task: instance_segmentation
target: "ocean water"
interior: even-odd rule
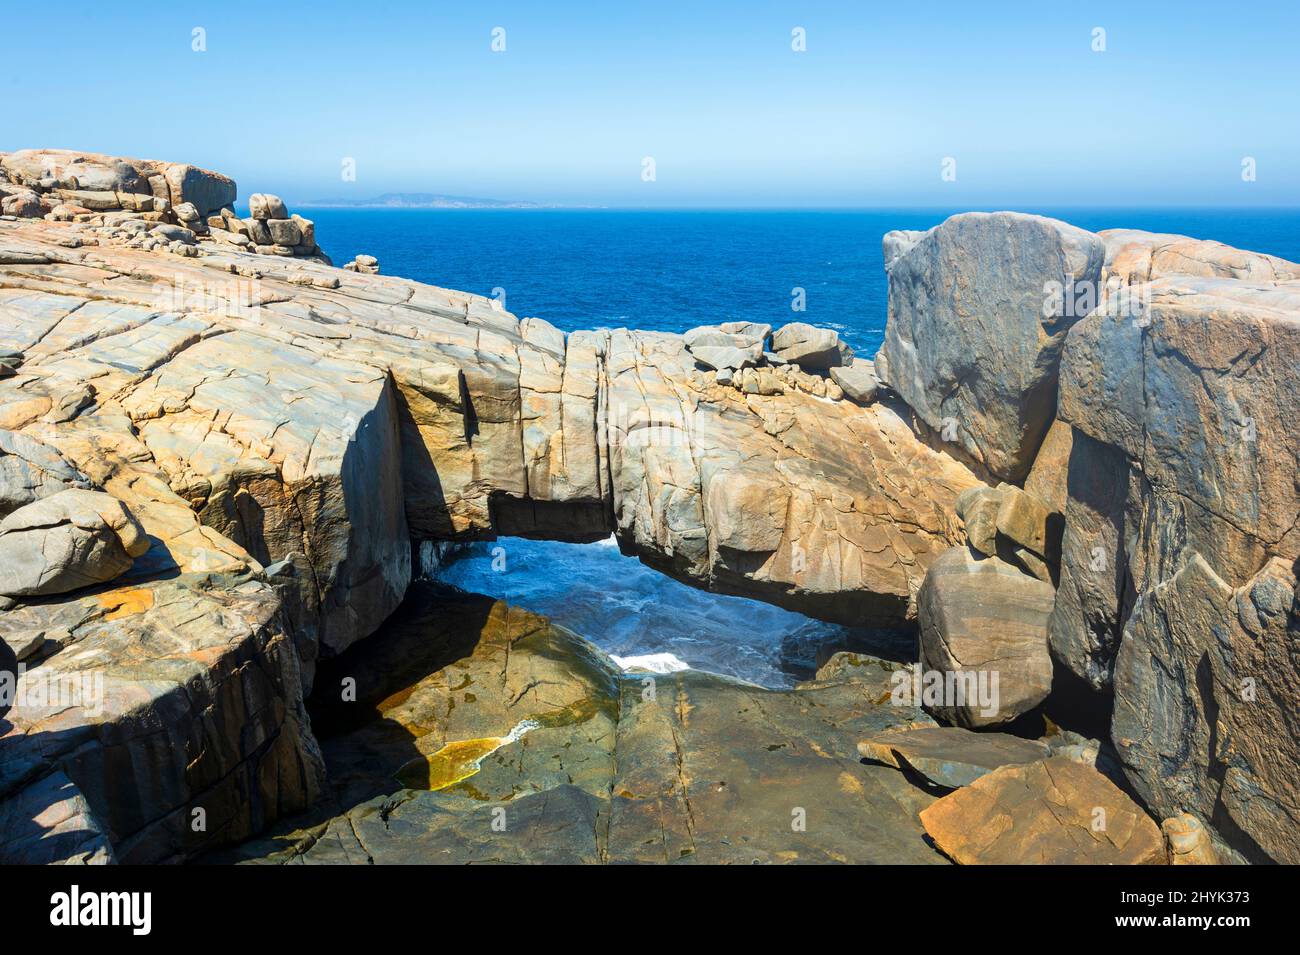
[[[505,307],[521,317],[538,316],[565,330],[599,327],[625,327],[680,332],[701,324],[747,319],[779,325],[795,319],[835,328],[862,354],[872,355],[883,339],[887,293],[880,239],[891,229],[929,229],[952,214],[943,210],[750,211],[542,210],[388,210],[295,208],[317,223],[317,240],[339,266],[359,252],[378,256],[384,273],[485,295],[504,289]],[[1182,233],[1300,261],[1300,211],[1034,209],[1023,210],[1054,216],[1089,230],[1123,227]],[[794,288],[805,290],[806,311],[797,315],[791,308]]]
[[[880,240],[891,229],[929,229],[952,213],[942,210],[747,211],[540,210],[386,210],[298,208],[317,223],[317,240],[338,265],[360,252],[378,256],[384,273],[491,296],[504,289],[505,306],[516,315],[540,317],[565,330],[621,326],[680,332],[701,324],[744,319],[779,325],[795,319],[835,328],[860,354],[873,355],[883,339],[887,294]],[[909,653],[908,641],[896,633],[838,628],[750,600],[712,595],[669,579],[620,554],[611,543],[577,545],[504,539],[491,545],[476,545],[441,572],[441,579],[464,589],[496,596],[550,617],[619,657],[666,653],[682,663],[774,687],[808,676],[818,659],[837,647],[871,650],[897,660]],[[1025,209],[1093,230],[1124,227],[1185,234],[1300,261],[1300,210],[1066,209]],[[794,289],[803,289],[806,311],[792,312]]]

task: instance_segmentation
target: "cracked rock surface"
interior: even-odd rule
[[[766,862],[943,862],[924,840],[917,813],[934,800],[890,768],[862,765],[854,748],[860,735],[928,721],[915,707],[890,705],[888,669],[862,666],[792,691],[773,691],[697,671],[663,675],[621,674],[595,647],[544,619],[491,599],[417,585],[401,610],[379,634],[322,668],[312,706],[333,785],[331,807],[219,858],[278,863],[545,862],[741,863]],[[346,675],[357,679],[357,702],[343,702],[334,685]],[[511,741],[512,729],[535,723]]]

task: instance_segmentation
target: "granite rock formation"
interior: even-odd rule
[[[1123,792],[1095,770],[1068,759],[1056,758],[1003,767],[944,797],[921,812],[920,819],[940,850],[960,864],[1165,864],[1166,847],[1157,824]]]
[[[955,689],[927,708],[947,722],[970,728],[994,726],[1007,723],[1032,710],[1047,697],[1052,685],[1052,665],[1048,648],[1047,625],[1055,597],[1051,585],[1027,575],[996,557],[979,558],[966,547],[956,547],[944,553],[929,569],[919,596],[919,658],[923,674],[936,674]]]
[[[953,217],[926,233],[890,234],[884,244],[889,280],[889,314],[884,346],[886,384],[915,409],[923,421],[984,466],[993,477],[1017,483],[1022,482],[1054,417],[1059,356],[1069,329],[1083,314],[1077,295],[1098,289],[1104,255],[1103,241],[1097,236],[1056,220],[1014,213],[969,213]]]
[[[449,593],[420,583],[382,631],[322,668],[312,707],[334,791],[315,814],[290,820],[267,838],[247,844],[220,859],[283,864],[394,864],[420,862],[670,863],[675,864],[842,862],[944,863],[925,840],[918,813],[935,801],[893,769],[861,764],[853,747],[859,736],[927,720],[916,708],[889,704],[890,670],[861,666],[792,691],[774,691],[705,673],[621,674],[599,650],[542,618],[486,597]],[[340,680],[356,679],[356,701],[342,699]]]
[[[292,821],[260,855],[280,861],[880,861],[940,862],[923,832],[956,861],[1164,861],[1163,818],[1175,857],[1300,862],[1300,753],[1295,746],[1300,539],[1300,265],[1204,241],[1124,231],[1093,235],[1056,221],[1010,213],[960,215],[927,232],[884,237],[891,300],[884,348],[866,363],[826,328],[727,323],[681,336],[614,328],[566,333],[538,318],[516,318],[492,300],[381,275],[369,256],[336,270],[319,254],[313,225],[264,192],[238,220],[234,182],[194,166],[37,149],[0,155],[0,634],[14,661],[0,746],[0,856],[7,861],[180,861]],[[858,761],[857,742],[932,720],[911,703],[891,705],[898,672],[839,661],[816,681],[781,694],[690,671],[657,678],[658,696],[571,635],[500,606],[412,589],[413,554],[501,534],[590,542],[613,534],[624,552],[695,586],[757,598],[833,622],[916,625],[920,671],[998,674],[996,714],[942,701],[928,709],[949,723],[980,728],[1033,714],[1065,673],[1095,694],[1136,803],[1094,768],[1101,743],[1066,735],[1021,748],[983,735],[978,759],[903,739],[875,752],[931,781]],[[349,723],[321,702],[354,664],[373,720]],[[485,842],[480,829],[498,808],[514,816],[523,840]],[[792,806],[823,821],[805,834],[791,828]],[[1099,805],[1112,821],[1103,838],[1083,818]]]
[[[952,501],[978,479],[952,456],[933,448],[914,429],[906,406],[877,402],[862,409],[824,374],[764,359],[765,380],[721,383],[717,373],[700,369],[680,336],[622,330],[564,334],[538,318],[520,321],[494,301],[368,273],[335,270],[310,256],[263,254],[227,237],[238,234],[221,176],[75,154],[5,154],[5,190],[20,183],[42,194],[111,177],[114,206],[40,218],[0,218],[0,463],[6,508],[39,507],[68,489],[111,494],[137,519],[148,547],[93,591],[106,607],[117,597],[167,580],[196,583],[168,596],[167,604],[227,599],[202,580],[247,581],[234,588],[256,587],[264,621],[249,627],[240,649],[274,677],[278,689],[265,691],[289,708],[313,683],[316,666],[369,634],[398,606],[412,577],[412,545],[516,534],[569,540],[600,539],[614,533],[625,550],[695,585],[758,597],[832,620],[906,620],[930,561],[961,537]],[[132,802],[137,819],[174,818],[201,807],[204,785],[183,783],[183,767],[164,763],[137,796],[107,791],[78,768],[52,760],[10,777],[3,792],[12,797],[55,772],[65,772],[100,821]],[[19,605],[5,614],[9,634],[31,656],[31,675],[54,671],[82,641],[81,588],[59,602]],[[310,728],[296,723],[281,745],[298,751],[296,780],[255,799],[247,783],[223,833],[232,839],[307,801],[319,789]],[[225,766],[247,780],[263,773],[259,759],[287,765],[279,749],[245,753],[232,723],[214,721],[215,732],[235,735],[205,742],[207,729],[176,750],[194,758],[203,745],[229,752]],[[183,856],[194,840],[168,841],[129,822],[103,823],[120,860]],[[97,637],[106,664],[137,650],[127,638],[152,597],[121,597],[131,613]],[[172,633],[173,653],[211,658],[206,629]],[[250,211],[268,228],[286,220],[278,199],[261,193]],[[115,726],[114,720],[135,721],[131,705],[150,706],[146,693],[107,722],[83,716],[82,727]],[[767,329],[742,323],[724,333],[766,340]],[[10,735],[40,734],[19,721]],[[281,645],[296,651],[291,675]]]

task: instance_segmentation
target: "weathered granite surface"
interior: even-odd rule
[[[322,790],[325,769],[306,718],[298,657],[280,619],[278,599],[268,585],[248,576],[186,574],[131,587],[108,588],[0,612],[0,638],[11,645],[34,632],[44,636],[44,649],[17,681],[15,705],[0,728],[0,804],[0,855],[7,863],[112,856],[122,863],[179,860],[208,846],[250,836],[278,817],[307,808]],[[51,843],[39,837],[45,829],[58,837]]]
[[[835,383],[796,371],[782,373],[824,382],[822,398],[794,386],[767,394],[737,390],[698,368],[679,336],[619,330],[563,334],[539,319],[518,320],[491,301],[388,277],[338,272],[310,262],[202,247],[196,259],[108,246],[65,247],[77,223],[0,222],[0,247],[42,262],[0,266],[0,307],[13,316],[0,345],[24,352],[17,375],[0,382],[0,426],[48,442],[75,466],[90,466],[79,432],[93,421],[106,434],[120,428],[148,459],[131,464],[153,471],[201,520],[265,564],[297,552],[309,566],[298,577],[324,653],[340,651],[360,635],[359,621],[380,618],[395,605],[409,576],[404,541],[514,534],[589,541],[616,532],[624,549],[692,583],[765,599],[830,620],[854,622],[866,614],[905,619],[931,557],[958,540],[951,501],[977,480],[965,466],[916,437],[906,407],[878,402],[867,408],[824,397]],[[744,503],[762,498],[764,510],[752,513]]]
[[[1052,624],[1052,650],[1062,664],[1114,697],[1113,736],[1131,783],[1161,818],[1193,811],[1220,840],[1248,859],[1299,860],[1300,823],[1294,774],[1300,761],[1291,730],[1299,704],[1293,646],[1300,629],[1292,604],[1300,546],[1300,439],[1294,426],[1300,398],[1300,266],[1209,242],[1124,232],[1106,234],[1108,266],[1131,283],[1071,331],[1061,365],[1060,417],[1073,428],[1061,587]]]
[[[1004,766],[949,794],[921,812],[921,820],[941,851],[960,864],[1164,864],[1167,860],[1165,842],[1155,822],[1125,794],[1094,769],[1058,756],[1046,760]]]
[[[884,243],[889,280],[889,313],[884,345],[885,384],[898,393],[926,423],[1000,479],[1018,483],[1024,480],[1055,414],[1059,354],[1071,326],[1086,313],[1075,303],[1090,288],[1094,302],[1105,254],[1100,237],[1056,220],[1021,213],[961,213],[926,233],[889,234]]]
[[[312,706],[334,789],[328,808],[216,859],[281,863],[584,862],[724,863],[785,862],[943,862],[925,842],[917,813],[935,800],[891,768],[862,765],[854,748],[859,736],[927,720],[915,707],[891,705],[887,669],[863,667],[794,691],[772,691],[705,673],[621,674],[598,649],[542,618],[488,598],[419,585],[382,632],[322,667]],[[356,679],[357,699],[348,703],[337,691],[348,676]]]
[[[285,708],[312,685],[316,667],[374,631],[402,600],[412,576],[412,544],[511,534],[591,541],[616,532],[622,549],[698,586],[755,596],[834,621],[903,620],[915,614],[915,596],[931,558],[961,538],[951,504],[976,479],[967,467],[919,438],[908,409],[896,403],[853,404],[826,375],[764,358],[764,377],[727,381],[698,366],[680,336],[611,329],[565,335],[540,319],[518,319],[487,299],[361,271],[336,270],[314,255],[286,254],[243,241],[225,178],[190,167],[58,152],[5,154],[0,166],[6,196],[27,189],[38,198],[19,218],[0,218],[0,489],[6,512],[37,505],[68,488],[105,491],[137,519],[149,546],[110,567],[96,599],[217,575],[257,586],[266,619],[251,662],[283,675],[282,642],[295,648],[297,669],[277,698]],[[137,792],[105,792],[70,771],[120,860],[179,858],[210,842],[177,830],[175,820],[199,801],[180,763],[164,763]],[[56,672],[83,639],[65,619],[88,598],[80,590],[3,613],[34,674]],[[222,811],[224,838],[240,838],[311,798],[320,773],[303,769],[300,782],[238,811]],[[226,751],[231,774],[260,772],[236,729],[238,709],[200,728],[178,714],[178,733],[229,734],[206,745]],[[242,228],[308,248],[306,225],[263,193]],[[109,719],[69,715],[78,733],[136,724],[138,712],[127,707]],[[115,667],[137,652],[121,622],[98,659]],[[300,765],[320,766],[306,724],[283,737]],[[206,630],[178,633],[175,653],[207,659]],[[11,782],[14,794],[59,768],[51,761]],[[168,598],[198,611],[210,598],[185,587]],[[764,341],[768,329],[740,323],[722,332]]]
[[[48,705],[23,692],[0,726],[0,854],[8,861],[178,860],[253,835],[289,815],[305,826],[279,860],[935,861],[916,816],[934,798],[893,769],[858,762],[861,738],[928,717],[889,702],[893,673],[843,664],[792,693],[775,693],[694,672],[656,678],[657,694],[545,623],[446,599],[385,627],[473,642],[437,665],[409,650],[354,675],[382,718],[341,726],[321,708],[322,757],[302,699],[339,689],[339,665],[384,654],[381,628],[408,595],[415,546],[509,534],[590,542],[613,533],[624,551],[692,584],[769,601],[831,621],[913,622],[921,604],[921,664],[1011,672],[1008,718],[1037,705],[1054,685],[1047,651],[1106,705],[1128,783],[1154,815],[1209,838],[1175,855],[1300,862],[1296,748],[1300,447],[1300,265],[1214,243],[1121,230],[1096,236],[1055,221],[1009,213],[959,215],[928,233],[891,233],[883,242],[892,295],[885,346],[873,363],[857,361],[832,332],[796,324],[780,329],[735,322],[686,337],[617,329],[563,333],[539,318],[518,319],[490,300],[382,275],[366,255],[339,271],[316,253],[314,226],[265,193],[238,220],[233,181],[197,167],[51,150],[0,154],[0,519],[26,541],[50,536],[42,518],[64,494],[108,494],[134,522],[84,520],[61,510],[68,548],[19,545],[39,579],[68,555],[62,583],[10,586],[0,597],[0,636],[26,668],[15,689],[101,678],[103,694]],[[1085,842],[1074,811],[1090,798],[1132,806],[1071,769],[1058,799],[1038,762],[992,771],[944,800],[979,788],[1046,847],[1037,858],[1152,861],[1143,814],[1139,842]],[[937,840],[951,854],[1025,861],[1024,846],[991,831],[978,847]],[[498,808],[522,838],[495,835]],[[960,813],[949,821],[967,844],[973,829]]]

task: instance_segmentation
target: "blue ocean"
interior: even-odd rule
[[[515,315],[540,317],[565,330],[621,326],[677,332],[725,320],[751,320],[779,325],[795,319],[835,328],[861,355],[873,355],[883,339],[887,294],[880,239],[891,229],[929,229],[952,213],[942,210],[747,211],[302,209],[294,209],[317,222],[317,240],[338,265],[363,252],[378,257],[383,273],[500,298]],[[442,571],[442,580],[465,589],[497,596],[550,617],[619,657],[669,653],[684,664],[778,688],[806,678],[829,652],[845,646],[903,659],[911,651],[905,635],[832,626],[753,601],[704,593],[661,576],[607,544],[573,545],[506,539],[494,545],[476,545]],[[1025,209],[1093,230],[1123,227],[1184,234],[1300,261],[1300,210],[1063,209]],[[807,310],[797,315],[790,306],[801,289]],[[504,547],[504,566],[491,555],[494,546]]]

